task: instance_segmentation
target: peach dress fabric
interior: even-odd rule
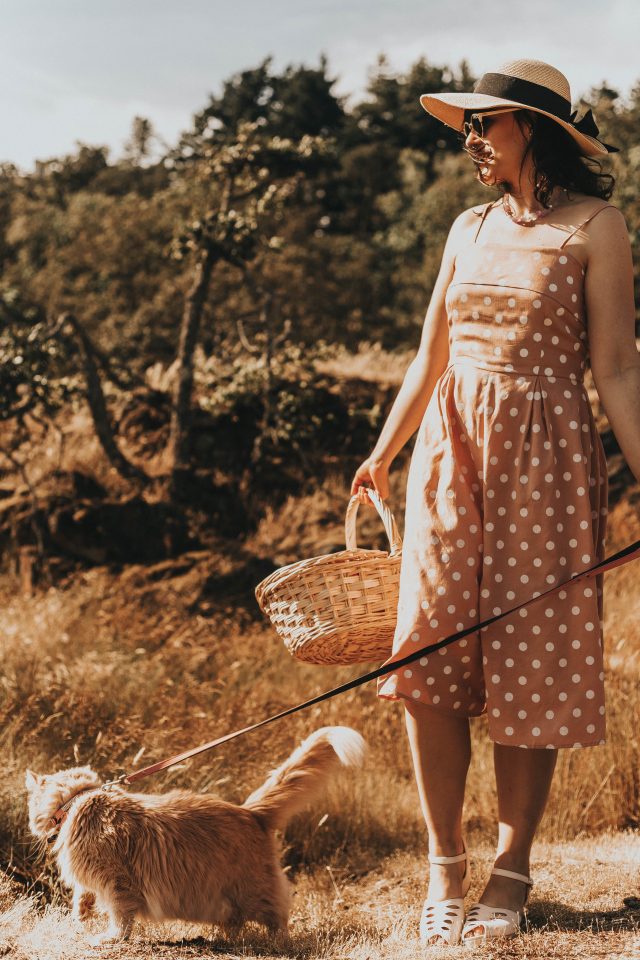
[[[377,695],[383,699],[420,701],[457,717],[487,715],[489,736],[496,743],[533,748],[585,747],[605,742],[605,704],[603,658],[603,573],[590,577],[540,598],[541,593],[604,559],[608,488],[606,457],[583,381],[588,352],[583,265],[564,247],[572,232],[559,247],[522,248],[495,242],[476,242],[490,204],[486,205],[473,243],[458,253],[446,300],[449,328],[449,363],[437,382],[417,434],[408,474],[397,622],[391,655],[385,664],[535,597],[527,606],[377,681]]]

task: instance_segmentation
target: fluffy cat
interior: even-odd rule
[[[313,801],[339,767],[361,765],[366,745],[360,734],[345,726],[322,727],[309,736],[240,806],[209,795],[177,790],[163,795],[129,792],[117,787],[104,791],[98,776],[88,765],[46,775],[26,771],[30,829],[36,837],[52,841],[62,880],[73,890],[73,915],[86,920],[96,904],[109,912],[110,923],[106,932],[93,939],[93,943],[128,939],[134,919],[179,920],[220,925],[229,936],[237,935],[244,922],[251,920],[264,924],[272,933],[287,934],[290,905],[290,885],[280,864],[281,848],[274,831],[283,829],[290,818]]]

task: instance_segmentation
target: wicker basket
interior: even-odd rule
[[[356,516],[360,500],[356,495],[351,497],[346,510],[345,527],[346,550],[302,560],[279,568],[258,584],[254,591],[260,608],[270,619],[292,656],[304,661],[317,664],[347,664],[367,662],[389,658],[396,623],[402,543],[392,512],[373,488],[366,489],[382,521],[390,544],[390,552],[356,548]]]

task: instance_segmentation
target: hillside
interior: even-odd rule
[[[226,537],[209,524],[204,539],[141,563],[58,551],[50,585],[36,567],[31,582],[21,581],[8,552],[0,585],[0,654],[3,663],[0,722],[5,773],[1,786],[0,853],[2,868],[15,885],[6,891],[2,922],[7,950],[17,957],[84,957],[82,942],[74,940],[62,907],[67,900],[50,865],[36,854],[28,835],[23,783],[26,766],[41,772],[79,763],[90,763],[107,779],[260,719],[364,672],[367,667],[317,668],[294,661],[256,606],[254,586],[275,567],[305,557],[342,549],[350,476],[346,460],[327,464],[322,483],[280,498],[280,503],[257,502],[252,529]],[[165,790],[177,785],[212,792],[239,803],[306,734],[323,724],[344,723],[361,731],[371,747],[364,771],[336,782],[318,809],[294,819],[284,834],[284,863],[296,886],[291,955],[319,958],[409,956],[425,871],[424,833],[399,704],[379,702],[371,684],[244,736],[155,778],[144,790]],[[623,899],[638,896],[640,744],[629,732],[640,728],[640,651],[638,565],[632,563],[605,574],[605,620],[609,737],[604,747],[562,753],[534,857],[535,888],[531,911],[534,934],[502,957],[631,956],[639,924],[637,906],[625,907]],[[97,501],[127,508],[127,491],[111,473],[82,413],[60,420],[65,436],[61,460],[44,446],[32,450],[42,501],[56,505],[66,484],[67,512],[94,510]],[[349,384],[350,395],[383,413],[406,368],[406,359],[372,352],[327,363],[322,374]],[[590,384],[591,400],[608,453],[611,487],[607,555],[640,537],[640,489],[630,478]],[[485,869],[496,815],[486,717],[472,723],[474,754],[468,785],[465,825]],[[153,954],[172,956],[270,956],[268,943],[251,933],[242,949],[203,939],[201,930],[184,947],[169,933]],[[384,532],[373,510],[358,512],[358,545],[385,547]],[[401,531],[408,456],[401,457],[392,473],[390,502]],[[68,479],[73,475],[85,478],[82,502],[75,503]],[[144,940],[137,940],[134,952],[113,952],[113,956],[151,956]],[[19,499],[18,479],[6,471],[2,483]],[[96,499],[90,481],[108,493]]]

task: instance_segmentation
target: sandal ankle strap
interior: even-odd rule
[[[430,863],[439,864],[449,864],[464,861],[468,855],[466,850],[461,854],[453,856],[435,856],[429,855],[428,859]]]
[[[494,867],[491,872],[492,874],[502,876],[513,879],[519,880],[530,886],[532,886],[534,882],[531,877],[509,870]]]

